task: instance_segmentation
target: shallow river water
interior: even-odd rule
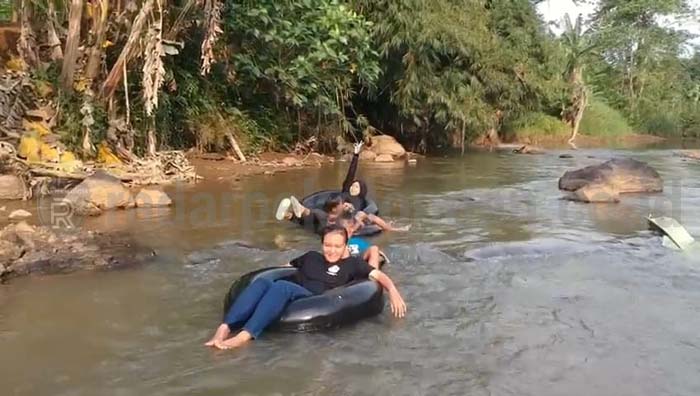
[[[220,319],[223,296],[233,279],[253,269],[283,263],[296,254],[319,245],[318,238],[272,218],[275,205],[286,193],[302,196],[317,189],[340,186],[347,163],[235,180],[215,172],[195,187],[169,190],[175,206],[165,210],[118,212],[84,220],[82,228],[124,231],[158,253],[153,263],[124,270],[24,277],[0,286],[0,388],[5,395],[437,395],[651,395],[700,395],[700,254],[681,253],[661,247],[661,238],[648,231],[644,217],[649,214],[674,216],[693,234],[700,235],[700,163],[686,162],[668,150],[578,150],[572,159],[561,159],[556,151],[540,156],[474,153],[461,157],[421,159],[416,166],[365,164],[359,168],[385,218],[413,225],[411,233],[384,235],[375,239],[393,260],[385,270],[397,283],[409,306],[408,316],[402,320],[391,318],[388,308],[380,316],[340,330],[313,334],[268,334],[239,351],[216,352],[201,346]],[[662,194],[624,196],[620,204],[588,205],[561,200],[556,181],[565,171],[613,157],[633,157],[647,162],[658,170],[666,184]]]

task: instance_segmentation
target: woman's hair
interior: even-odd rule
[[[339,205],[343,205],[343,200],[341,196],[337,196],[327,200],[324,204],[323,209],[326,213],[329,213],[335,208]]]
[[[325,240],[326,235],[337,233],[343,236],[345,242],[347,243],[348,239],[348,235],[347,230],[343,227],[339,225],[335,224],[334,224],[326,226],[322,231],[321,235],[321,241]]]

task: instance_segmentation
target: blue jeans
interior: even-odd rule
[[[300,298],[311,296],[312,292],[301,286],[291,282],[283,280],[272,281],[268,279],[259,278],[250,284],[239,296],[229,310],[224,319],[224,323],[228,325],[232,330],[245,322],[242,327],[256,339],[266,327],[281,316],[288,303]]]

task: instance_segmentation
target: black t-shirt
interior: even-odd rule
[[[315,294],[321,294],[327,290],[347,284],[355,280],[367,279],[370,273],[374,268],[360,258],[354,257],[349,257],[332,264],[327,262],[325,258],[321,253],[314,251],[310,251],[303,255],[290,261],[291,265],[299,269],[295,281],[297,283]]]
[[[367,200],[363,197],[350,195],[350,193],[343,193],[342,196],[344,201],[352,204],[355,210],[355,212],[359,211],[363,211],[367,206]]]

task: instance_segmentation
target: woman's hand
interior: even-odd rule
[[[406,305],[401,295],[390,278],[380,270],[374,269],[369,274],[369,278],[379,282],[389,295],[389,300],[392,313],[398,318],[402,318],[405,316],[407,309]]]
[[[395,317],[402,318],[406,315],[407,307],[402,297],[398,291],[394,291],[389,293],[389,299],[391,310]]]
[[[355,155],[359,154],[361,150],[364,143],[362,142],[358,143],[355,143],[354,146],[354,153]]]

